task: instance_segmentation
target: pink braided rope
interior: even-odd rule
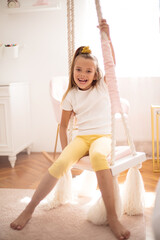
[[[113,115],[116,113],[122,113],[122,109],[121,106],[119,93],[117,83],[114,64],[112,54],[107,35],[105,33],[101,33],[101,43],[103,58],[105,72],[106,78],[108,84],[108,88],[111,104],[111,111]],[[99,0],[95,0],[95,2],[97,13],[98,21],[100,25],[100,23],[102,18],[102,14],[100,5]]]
[[[104,66],[105,73],[108,86],[108,89],[111,103],[112,123],[112,145],[111,158],[111,162],[112,166],[114,164],[115,156],[115,113],[119,113],[121,114],[125,130],[131,150],[134,156],[136,153],[135,148],[132,137],[131,137],[129,129],[126,121],[125,120],[123,112],[121,105],[119,93],[118,88],[115,71],[115,68],[109,41],[108,40],[107,34],[103,32],[101,32],[101,43],[102,51]],[[99,1],[100,0],[95,0],[95,2],[99,24],[100,24],[102,17],[101,7]]]
[[[117,83],[115,71],[115,68],[111,51],[111,49],[109,45],[109,41],[101,38],[102,51],[103,57],[104,66],[105,74],[107,82],[108,88],[111,104],[111,108],[112,114],[118,113],[122,113],[122,108],[121,106],[119,93]]]

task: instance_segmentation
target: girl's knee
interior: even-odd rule
[[[101,153],[97,152],[95,152],[90,156],[91,162],[91,164],[94,171],[105,170],[103,169],[108,169],[110,168],[107,160],[106,156]]]
[[[70,169],[71,165],[71,163],[66,161],[58,160],[56,160],[51,166],[48,170],[51,175],[59,179],[61,177]]]

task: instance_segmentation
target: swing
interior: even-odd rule
[[[117,215],[120,217],[123,213],[130,215],[134,215],[143,213],[144,203],[143,195],[144,193],[144,187],[141,175],[139,169],[144,161],[146,160],[146,156],[144,152],[136,152],[134,144],[130,132],[127,119],[128,111],[127,104],[123,101],[121,101],[118,90],[114,67],[113,60],[111,55],[110,48],[106,45],[110,43],[109,42],[106,35],[103,31],[101,34],[101,42],[105,73],[108,83],[108,89],[110,98],[111,106],[112,121],[111,127],[112,131],[111,154],[109,159],[111,168],[112,174],[114,178],[114,186],[116,206]],[[71,181],[71,173],[67,173],[66,175],[59,180],[55,190],[55,194],[52,200],[52,207],[55,207],[66,202],[70,199],[70,195],[72,195],[67,188],[64,187],[66,181]],[[69,68],[70,70],[71,58],[74,52],[74,13],[73,0],[67,0],[68,34],[68,56]],[[88,213],[88,220],[89,220],[96,224],[104,224],[107,220],[106,212],[103,201],[101,197],[90,209]],[[115,135],[115,127],[117,112],[121,117],[128,143],[128,146],[116,146]],[[123,195],[123,204],[121,204],[121,200],[117,178],[119,174],[129,168],[125,184],[125,191]],[[75,168],[92,171],[91,164],[90,166],[89,156],[85,156],[78,161],[78,163],[73,166]],[[102,16],[99,0],[95,0],[96,9],[99,23],[101,22]],[[69,141],[72,137],[73,122],[73,118],[72,118],[69,125]],[[52,161],[52,159],[47,153],[43,152],[46,158]],[[51,95],[53,102],[56,100],[52,94],[53,89],[51,85]],[[111,62],[111,67],[108,69],[107,65],[107,61]],[[58,123],[56,142],[57,144],[57,140],[59,128],[59,122]],[[56,102],[52,105],[55,107]],[[56,151],[56,144],[55,149],[54,154]],[[61,121],[59,117],[58,121]]]

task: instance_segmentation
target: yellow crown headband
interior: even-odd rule
[[[90,48],[88,47],[90,46],[86,46],[85,48],[84,46],[81,52],[81,54],[90,54],[91,52]]]

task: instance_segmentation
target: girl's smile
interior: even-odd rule
[[[95,80],[95,76],[96,68],[94,60],[90,59],[87,59],[79,55],[75,61],[74,70],[74,80],[78,87],[79,88],[82,90],[88,90],[92,85],[93,80]]]

